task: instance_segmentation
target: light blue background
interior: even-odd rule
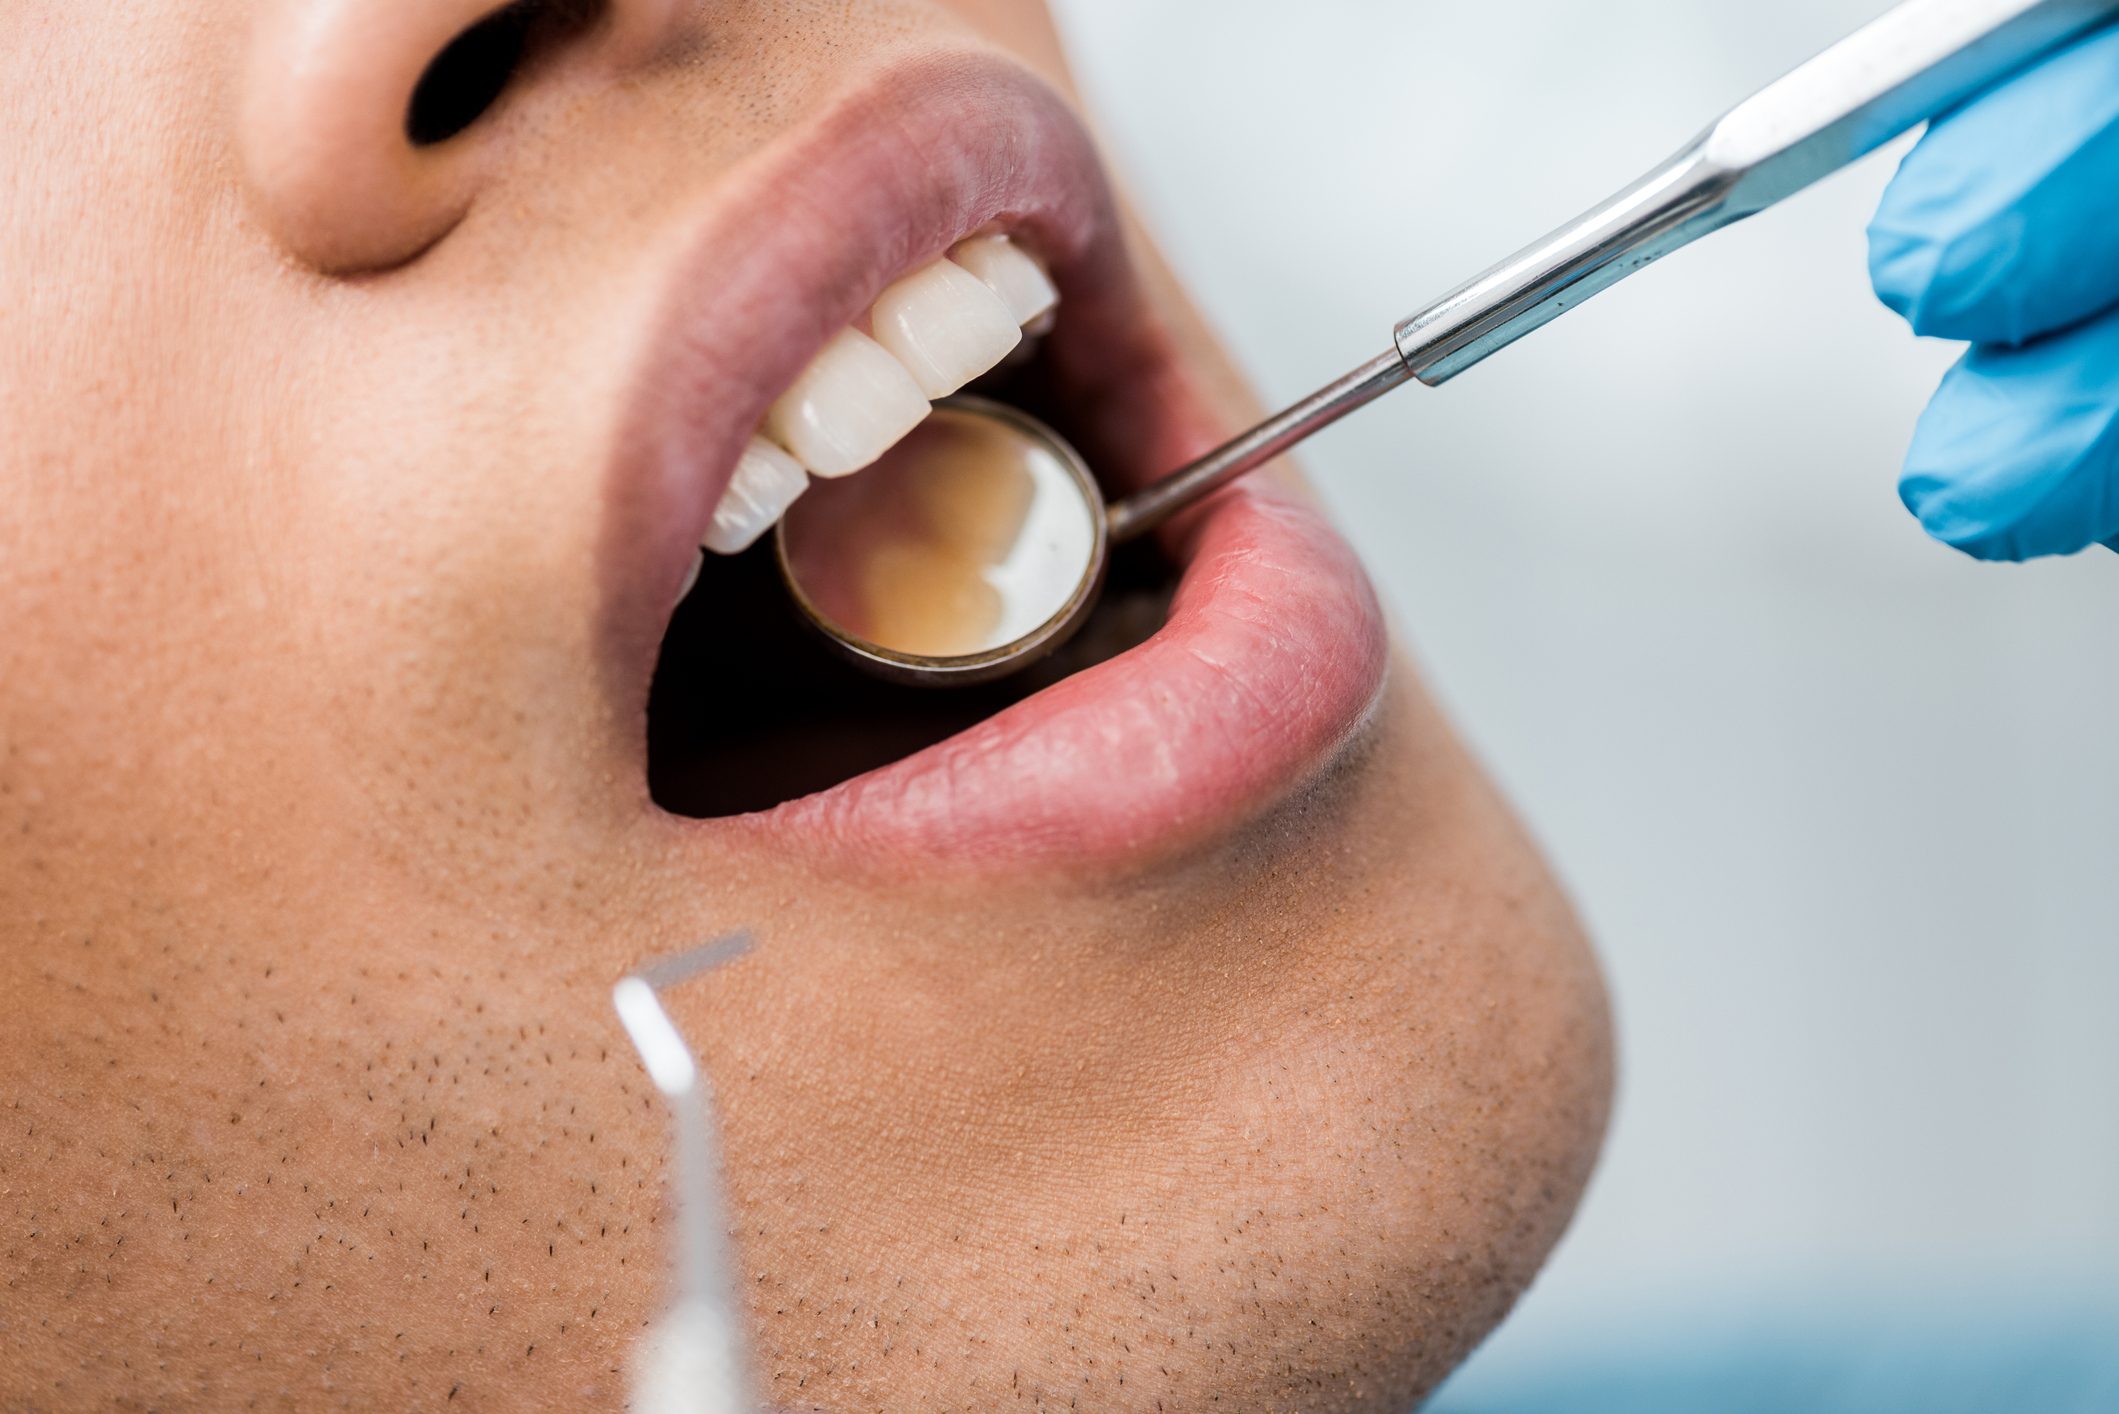
[[[1896,467],[1915,414],[1956,350],[1914,343],[1867,292],[1862,230],[1894,158],[1890,155],[1648,272],[1441,391],[1406,390],[1315,443],[1306,461],[1374,570],[1439,694],[1549,849],[1603,949],[1624,1031],[1624,1093],[1590,1201],[1545,1276],[1453,1390],[1451,1408],[1506,1407],[1536,1370],[1714,1346],[1708,1329],[1889,1345],[1893,1321],[1964,1334],[2006,1312],[2016,1352],[2119,1290],[2119,556],[2009,568],[1976,565],[1926,541],[1895,500]],[[1401,0],[1058,0],[1110,148],[1175,261],[1271,399],[1287,401],[1384,347],[1395,319],[1632,178],[1729,104],[1882,10],[1881,0],[1604,0]]]

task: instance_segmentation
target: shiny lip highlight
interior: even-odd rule
[[[825,342],[857,318],[889,282],[981,229],[1010,230],[1043,258],[1062,294],[1062,315],[1043,355],[1064,403],[1090,416],[1103,444],[1084,447],[1120,489],[1205,450],[1223,434],[1140,292],[1125,258],[1114,203],[1087,135],[1062,98],[1024,69],[981,50],[893,62],[720,185],[662,285],[657,331],[641,364],[610,495],[604,563],[614,687],[639,705],[679,585],[734,464],[761,416]],[[1037,863],[1100,869],[1169,852],[1239,825],[1314,775],[1368,720],[1388,653],[1379,606],[1352,552],[1307,505],[1255,478],[1177,520],[1163,535],[1183,574],[1168,624],[1149,643],[1051,687],[936,747],[770,812],[681,826],[821,857],[837,867],[1005,868]]]

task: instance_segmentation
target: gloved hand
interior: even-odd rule
[[[1919,422],[1899,491],[1931,535],[1982,559],[2015,559],[2070,553],[2100,541],[2119,549],[2119,31],[2103,31],[1933,124],[1891,184],[1868,235],[1875,290],[1921,334],[1972,342]]]

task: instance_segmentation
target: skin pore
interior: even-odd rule
[[[671,998],[716,1081],[761,1393],[778,1409],[1404,1410],[1500,1319],[1559,1236],[1592,1166],[1612,1084],[1608,1020],[1593,961],[1545,869],[1400,662],[1368,721],[1321,770],[1255,819],[1163,838],[1123,859],[921,870],[886,855],[849,869],[654,808],[643,777],[645,683],[611,690],[604,509],[643,264],[754,155],[889,57],[995,47],[1064,86],[1049,21],[1026,0],[614,0],[557,16],[490,117],[434,153],[402,151],[403,96],[442,46],[494,6],[466,0],[21,0],[0,7],[0,92],[15,118],[0,170],[0,894],[0,1395],[7,1407],[617,1409],[633,1343],[661,1299],[667,1248],[665,1115],[609,1011],[609,986],[633,966],[741,925],[759,931],[750,957]],[[1229,429],[1253,410],[1198,320],[1139,241],[1152,301]]]

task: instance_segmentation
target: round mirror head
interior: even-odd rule
[[[1010,673],[1063,643],[1089,615],[1102,582],[1107,546],[1104,503],[1092,476],[1074,450],[1040,422],[1010,408],[977,398],[948,399],[878,463],[849,477],[817,481],[783,516],[777,539],[780,569],[801,611],[854,660],[893,679],[932,684],[980,682]]]

